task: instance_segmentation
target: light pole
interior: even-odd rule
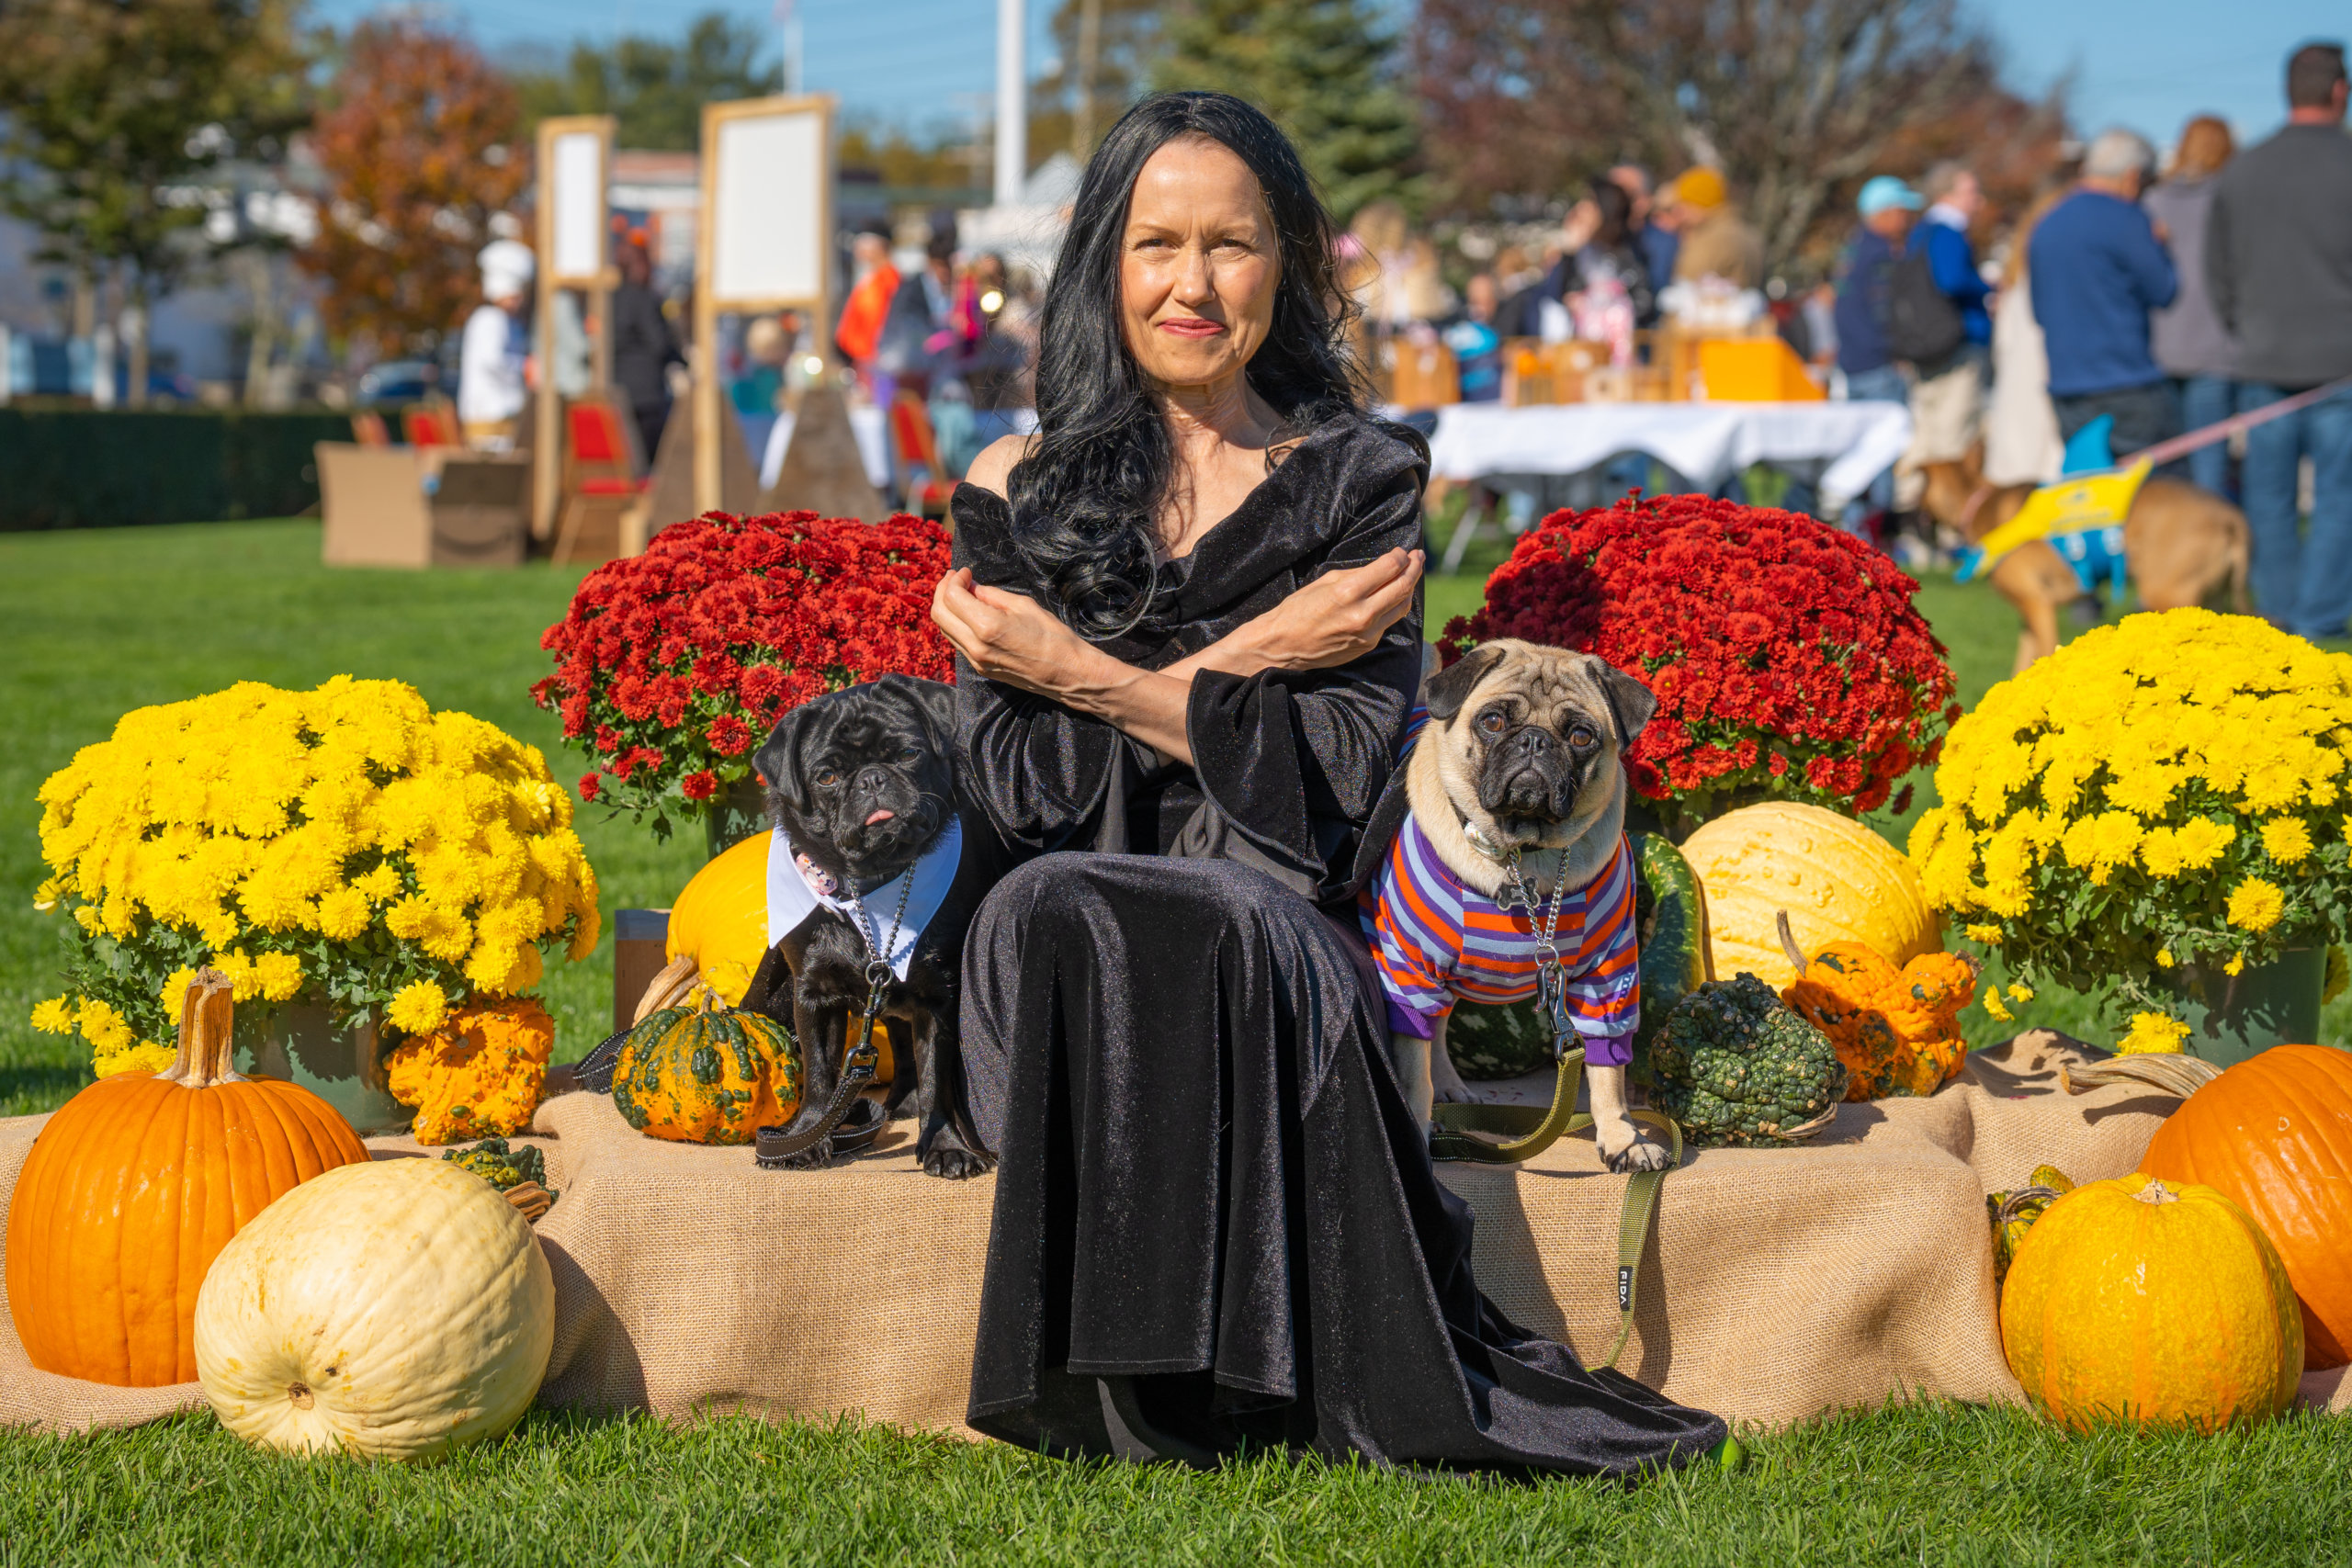
[[[999,207],[1018,204],[1026,175],[1025,0],[998,0],[998,16],[994,200]]]
[[[775,0],[773,17],[779,29],[781,90],[787,95],[797,95],[803,92],[805,37],[797,0]]]

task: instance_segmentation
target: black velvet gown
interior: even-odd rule
[[[1689,1462],[1723,1438],[1724,1426],[1513,1325],[1476,1289],[1468,1206],[1441,1185],[1388,1067],[1384,1011],[1351,908],[1355,886],[1385,849],[1364,831],[1388,784],[1421,659],[1419,604],[1369,655],[1340,670],[1195,677],[1186,725],[1196,764],[1170,767],[1108,725],[958,669],[961,728],[978,796],[1005,837],[1043,854],[1009,876],[980,907],[967,946],[962,1042],[976,1125],[1001,1159],[972,1381],[969,1422],[1003,1440],[1061,1454],[1207,1460],[1250,1441],[1400,1463],[1623,1474]],[[1323,572],[1418,546],[1426,448],[1401,428],[1352,418],[1319,428],[1163,578],[1155,617],[1106,649],[1132,664],[1159,668],[1207,644]],[[1008,543],[1009,510],[1000,498],[966,485],[955,496],[956,562],[998,587],[1034,592]]]

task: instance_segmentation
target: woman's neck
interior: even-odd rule
[[[1275,423],[1269,409],[1253,394],[1245,374],[1238,372],[1220,382],[1195,386],[1160,385],[1154,391],[1180,458],[1195,462],[1228,446],[1261,451],[1272,435]]]

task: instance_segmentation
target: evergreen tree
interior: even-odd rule
[[[714,10],[696,16],[680,38],[628,35],[605,44],[576,42],[561,73],[519,74],[515,80],[526,129],[553,115],[609,113],[616,117],[618,147],[687,152],[698,147],[703,104],[758,96],[778,91],[776,67],[760,60],[768,37],[757,25]]]
[[[1413,106],[1391,73],[1396,38],[1378,26],[1370,0],[1194,0],[1165,24],[1169,51],[1153,74],[1156,87],[1204,88],[1230,93],[1265,110],[1291,137],[1336,215],[1344,222],[1363,206],[1385,197],[1418,206],[1425,179],[1412,171],[1419,142]]]

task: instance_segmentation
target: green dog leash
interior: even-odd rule
[[[1592,1128],[1594,1117],[1574,1110],[1586,1051],[1577,1045],[1559,1051],[1554,1099],[1548,1110],[1502,1104],[1443,1104],[1432,1108],[1438,1129],[1430,1141],[1432,1158],[1489,1164],[1519,1164],[1536,1157],[1564,1135]],[[1600,1367],[1613,1368],[1630,1338],[1635,1310],[1635,1281],[1641,1255],[1653,1226],[1659,1193],[1668,1171],[1680,1164],[1682,1138],[1675,1121],[1657,1111],[1629,1111],[1632,1119],[1663,1133],[1671,1156],[1667,1168],[1633,1173],[1629,1179],[1620,1215],[1617,1255],[1617,1294],[1621,1318],[1618,1334]]]

